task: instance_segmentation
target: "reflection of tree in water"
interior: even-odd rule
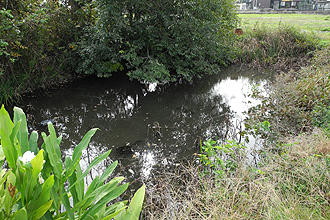
[[[215,138],[221,139],[225,132],[225,126],[224,122],[226,117],[230,114],[230,108],[227,104],[222,102],[221,96],[216,97],[212,99],[205,95],[192,95],[189,97],[182,103],[182,105],[173,110],[171,116],[170,114],[169,120],[175,122],[172,126],[171,136],[180,142],[177,143],[188,147],[193,147],[199,143],[199,139],[206,140],[204,139],[210,138],[217,139]]]

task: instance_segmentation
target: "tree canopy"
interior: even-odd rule
[[[181,78],[189,80],[196,76],[200,76],[206,73],[214,73],[218,71],[219,65],[227,64],[231,57],[231,40],[233,36],[233,29],[236,25],[237,19],[235,12],[233,1],[229,0],[137,0],[118,1],[98,0],[95,8],[96,24],[89,27],[87,33],[79,43],[79,52],[83,61],[79,64],[78,71],[88,74],[95,74],[106,77],[117,71],[126,70],[131,79],[149,82],[165,82]]]

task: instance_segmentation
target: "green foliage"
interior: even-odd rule
[[[16,101],[21,93],[37,88],[51,86],[52,84],[64,81],[73,74],[77,64],[78,56],[74,50],[70,49],[70,44],[78,39],[83,32],[83,27],[93,21],[92,6],[92,2],[88,0],[84,1],[53,1],[31,0],[19,1],[9,0],[4,3],[0,2],[0,14],[1,18],[0,31],[0,103]]]
[[[218,141],[206,140],[201,147],[200,161],[203,166],[203,171],[202,173],[206,175],[210,174],[214,175],[219,178],[222,178],[226,176],[230,176],[235,171],[238,166],[240,160],[243,158],[244,154],[243,149],[247,148],[246,147],[234,140],[226,140],[227,144],[221,144],[220,146],[216,145]]]
[[[140,1],[112,1],[98,0],[96,10],[99,15],[95,28],[90,26],[88,35],[83,38],[79,44],[79,53],[84,61],[79,66],[78,72],[107,77],[118,70],[117,66],[125,68],[131,79],[152,82],[156,81],[161,82],[174,80],[178,77],[188,79],[208,73],[215,73],[219,65],[228,63],[232,58],[232,49],[233,29],[236,25],[237,18],[235,14],[233,1],[208,0],[204,1],[190,0],[186,1],[180,0],[176,1],[172,0],[150,1],[146,0]]]
[[[322,103],[318,103],[314,108],[312,114],[312,119],[314,123],[315,126],[324,128],[325,129],[329,131],[330,131],[330,107]]]
[[[119,202],[108,206],[107,204],[121,195],[128,188],[128,184],[118,185],[125,179],[122,177],[116,177],[108,182],[105,181],[114,170],[118,163],[117,160],[113,163],[104,171],[102,175],[95,178],[87,189],[85,187],[84,179],[91,170],[95,166],[107,158],[111,150],[104,153],[94,159],[83,173],[79,164],[82,151],[86,148],[97,129],[92,129],[87,133],[79,144],[75,148],[72,157],[67,156],[63,165],[60,148],[61,137],[57,137],[54,127],[50,122],[48,125],[49,135],[42,133],[44,142],[40,151],[37,147],[38,134],[34,131],[28,139],[28,133],[26,119],[25,115],[20,108],[14,108],[14,117],[13,122],[3,105],[0,111],[0,131],[1,139],[0,156],[1,166],[5,158],[9,169],[0,171],[0,201],[1,219],[92,219],[110,219],[119,214],[118,219],[138,219],[142,206],[145,190],[145,185],[137,191],[128,207],[125,205],[127,201]]]

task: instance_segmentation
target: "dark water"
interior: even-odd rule
[[[116,172],[126,177],[130,182],[138,178],[143,179],[152,177],[154,169],[166,169],[173,164],[178,164],[183,158],[191,158],[194,154],[199,152],[199,140],[214,139],[224,139],[231,129],[230,125],[234,124],[243,118],[242,112],[257,102],[244,96],[254,84],[266,84],[272,74],[268,72],[230,67],[222,70],[218,75],[206,76],[191,83],[176,83],[164,86],[145,86],[136,81],[128,81],[126,77],[116,77],[108,79],[102,79],[91,77],[82,79],[57,89],[26,95],[18,106],[24,110],[28,117],[30,129],[48,133],[46,127],[40,124],[43,120],[54,119],[54,125],[58,135],[64,137],[61,145],[63,156],[72,155],[73,149],[80,141],[88,130],[92,128],[99,128],[92,140],[87,150],[83,152],[82,167],[86,168],[86,164],[98,155],[109,149],[113,149],[108,160],[95,169],[92,175],[100,174],[111,161],[118,160],[121,164]]]

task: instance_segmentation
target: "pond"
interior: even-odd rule
[[[92,172],[90,178],[102,172],[112,161],[117,160],[121,163],[117,172],[126,177],[129,182],[139,179],[143,180],[153,177],[155,169],[166,169],[171,166],[179,164],[181,160],[191,157],[200,150],[199,143],[208,139],[224,139],[242,125],[241,121],[245,116],[241,113],[258,102],[245,96],[250,90],[253,85],[259,84],[264,85],[272,79],[273,73],[268,71],[261,71],[236,67],[223,68],[219,75],[207,75],[201,79],[197,79],[190,83],[180,81],[169,85],[158,86],[153,84],[147,86],[135,81],[129,81],[126,76],[115,76],[108,79],[93,77],[89,77],[78,80],[56,89],[39,92],[32,92],[24,96],[18,106],[22,108],[27,115],[29,129],[48,133],[45,125],[41,123],[45,120],[52,120],[58,135],[63,137],[61,147],[63,156],[72,155],[73,149],[75,148],[90,128],[99,128],[87,149],[83,153],[82,166],[83,170],[91,160],[107,150],[112,149],[111,156]],[[43,142],[39,136],[40,144]]]

